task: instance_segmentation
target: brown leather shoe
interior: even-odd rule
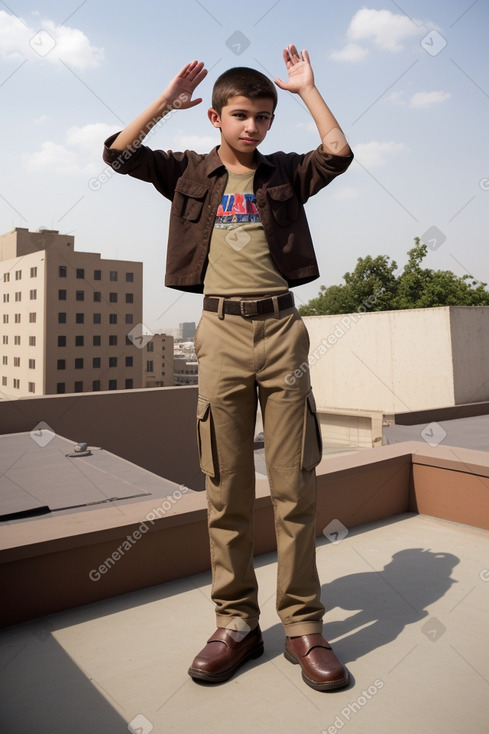
[[[348,671],[337,658],[329,644],[320,633],[286,638],[284,655],[286,659],[295,664],[300,664],[302,669],[302,676],[307,685],[319,691],[331,690],[348,685],[350,678]]]
[[[206,645],[194,659],[188,671],[192,678],[216,683],[228,680],[236,671],[239,667],[249,659],[261,656],[264,650],[261,632],[259,626],[243,636],[234,630],[226,628],[218,628],[208,640]]]

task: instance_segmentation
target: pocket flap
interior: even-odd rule
[[[198,420],[206,420],[210,409],[210,404],[209,400],[201,396],[198,396],[197,415]]]
[[[293,188],[290,183],[285,184],[267,189],[267,193],[270,198],[275,201],[285,201],[292,198],[294,196],[294,192]]]
[[[185,179],[179,179],[175,187],[175,191],[179,192],[185,196],[201,200],[204,199],[206,194],[209,188],[203,184],[189,180]]]
[[[307,396],[307,399],[308,405],[312,413],[317,413],[316,402],[311,388]]]

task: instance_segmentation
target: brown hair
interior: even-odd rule
[[[275,86],[267,76],[260,72],[254,69],[246,67],[234,67],[221,74],[216,81],[213,88],[212,99],[212,107],[220,114],[230,97],[239,95],[244,96],[250,99],[265,98],[273,99],[273,109],[275,109],[277,102],[277,92]]]

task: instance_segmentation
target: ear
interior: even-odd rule
[[[210,121],[213,126],[220,129],[221,127],[221,118],[219,113],[213,108],[209,108],[208,113],[208,117]]]

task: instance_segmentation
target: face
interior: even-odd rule
[[[221,130],[222,136],[222,141],[235,151],[242,153],[253,152],[264,139],[273,121],[273,100],[266,98],[250,99],[243,96],[233,96],[228,99],[227,104],[223,107],[220,115],[213,109],[209,110],[209,117],[213,125]]]

